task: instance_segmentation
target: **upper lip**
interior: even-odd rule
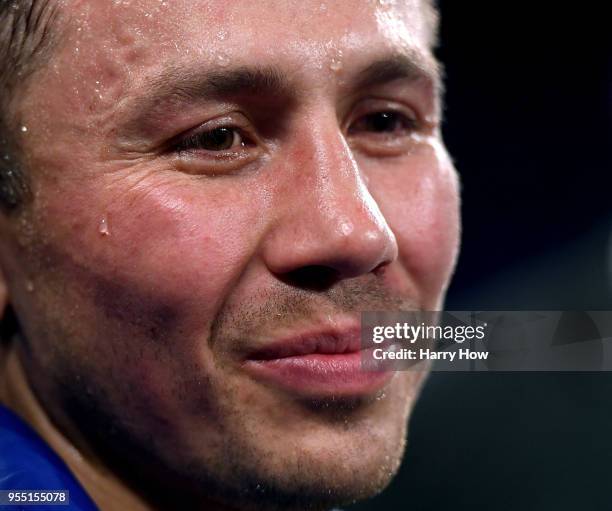
[[[359,352],[362,348],[360,326],[352,326],[344,328],[321,328],[304,331],[273,341],[266,345],[251,352],[248,358],[252,360],[271,360],[297,356],[303,356],[313,354],[345,354]]]

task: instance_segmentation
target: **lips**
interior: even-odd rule
[[[358,326],[341,329],[326,329],[301,333],[275,341],[249,354],[244,363],[244,368],[257,380],[276,387],[293,394],[306,397],[358,397],[376,393],[386,386],[394,375],[391,371],[364,369],[361,362],[365,351],[361,345],[361,335]]]

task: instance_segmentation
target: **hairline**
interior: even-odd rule
[[[17,102],[29,85],[32,75],[41,68],[41,63],[54,47],[60,33],[55,27],[60,8],[60,2],[56,0],[0,0],[0,209],[9,212],[19,208],[31,196],[28,177],[23,169],[23,162],[18,137],[14,136],[19,124]]]
[[[18,96],[23,95],[33,74],[41,68],[41,63],[53,49],[59,37],[56,20],[61,6],[60,0],[0,0],[0,210],[9,211],[16,209],[24,203],[30,195],[29,179],[23,169],[23,157],[18,138],[11,134],[18,132],[19,122],[16,118]],[[438,45],[439,18],[436,0],[419,0],[420,7],[424,9],[425,19],[429,38],[428,45],[432,50]],[[22,87],[17,92],[17,83]]]

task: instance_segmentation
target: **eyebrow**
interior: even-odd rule
[[[146,86],[146,91],[142,96],[130,101],[129,110],[135,115],[128,115],[127,129],[140,125],[148,120],[164,116],[164,111],[169,107],[174,107],[199,101],[234,98],[238,96],[249,96],[263,98],[289,98],[292,93],[292,86],[286,73],[276,66],[244,66],[198,70],[191,67],[187,68],[171,66],[149,81]],[[426,59],[417,54],[392,53],[376,60],[357,72],[347,84],[351,90],[362,90],[400,79],[415,82],[419,80],[425,80],[433,85],[437,93],[442,91],[440,64],[434,59]]]
[[[203,77],[201,73],[174,68],[167,70],[149,84],[150,91],[147,95],[153,102],[157,102],[161,99],[170,97],[191,99],[211,97],[230,96],[247,93],[255,95],[265,93],[271,93],[282,94],[288,91],[289,85],[285,76],[276,67],[265,67],[261,68],[241,66],[236,68],[228,69],[217,69],[206,72]]]
[[[365,89],[399,79],[404,79],[410,81],[415,81],[424,80],[432,84],[438,93],[442,93],[442,81],[443,71],[442,66],[435,58],[427,59],[415,55],[397,54],[393,54],[385,58],[375,61],[359,72],[352,87],[357,90]]]
[[[243,66],[225,69],[221,68],[199,70],[192,67],[182,67],[170,66],[147,82],[144,88],[146,92],[135,98],[125,98],[126,107],[125,120],[118,132],[125,134],[138,133],[140,127],[154,124],[155,120],[164,118],[168,110],[207,100],[235,98],[240,95],[267,97],[274,96],[281,97],[289,95],[290,86],[286,77],[277,67],[251,67]]]

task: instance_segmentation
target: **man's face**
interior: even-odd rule
[[[419,2],[222,1],[188,0],[64,1],[60,45],[15,101],[22,130],[19,134],[35,196],[13,228],[13,239],[3,241],[2,260],[13,304],[23,328],[24,358],[33,386],[54,419],[79,443],[82,434],[98,451],[169,483],[213,498],[289,504],[298,495],[312,503],[349,500],[373,493],[388,483],[401,458],[406,420],[423,376],[417,372],[396,373],[390,377],[363,377],[322,361],[324,354],[282,362],[278,344],[349,343],[358,333],[360,310],[439,309],[454,264],[458,242],[458,187],[454,169],[440,139],[438,92],[426,13]]]

